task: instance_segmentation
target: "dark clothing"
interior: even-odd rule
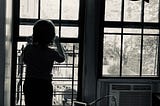
[[[52,76],[52,72],[53,62],[55,61],[59,62],[64,61],[62,57],[60,56],[58,52],[53,49],[47,48],[49,47],[45,47],[38,45],[27,45],[27,46],[24,51],[24,63],[27,65],[26,70],[26,78],[35,78],[40,79],[51,80]]]
[[[26,73],[24,85],[24,92],[25,102],[26,106],[52,106],[52,100],[53,88],[51,83],[52,77],[52,73],[53,61],[62,62],[64,61],[64,57],[61,56],[58,52],[53,49],[46,47],[48,46],[34,45],[27,45],[25,49],[24,50],[24,55],[23,60],[26,65]]]
[[[23,90],[24,88],[25,102],[26,105],[24,106],[52,106],[52,101],[53,91],[53,87],[51,83],[51,81],[36,79],[26,79],[24,83]]]

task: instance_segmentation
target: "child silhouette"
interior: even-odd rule
[[[52,71],[53,63],[54,61],[59,62],[63,62],[65,59],[64,49],[61,44],[60,45],[59,39],[56,35],[55,37],[55,27],[51,20],[39,20],[34,24],[33,31],[33,41],[25,47],[23,55],[23,60],[26,65],[26,74],[24,83],[23,88],[24,93],[25,101],[26,106],[52,106],[52,101],[53,87],[51,82],[52,80]],[[53,44],[53,41],[55,44],[57,49],[50,48],[49,45]]]

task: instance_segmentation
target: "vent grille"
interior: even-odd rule
[[[112,90],[130,90],[131,88],[131,86],[129,85],[112,85]]]
[[[149,85],[134,85],[133,88],[135,90],[151,90],[151,86]]]
[[[152,103],[152,86],[149,84],[131,84],[125,83],[121,84],[117,84],[113,83],[115,84],[110,84],[110,90],[109,94],[115,96],[117,100],[117,106],[153,106],[151,105]],[[109,106],[115,106],[115,103],[114,102],[110,97],[109,102]]]
[[[120,92],[119,101],[119,106],[151,106],[151,101],[150,103],[151,99],[150,96],[151,98],[151,93],[149,92]]]

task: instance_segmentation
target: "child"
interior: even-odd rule
[[[55,37],[55,27],[53,23],[49,20],[40,20],[36,22],[33,28],[33,40],[32,44],[29,44],[25,47],[23,56],[23,60],[26,65],[26,74],[24,83],[23,88],[24,93],[25,101],[26,106],[52,106],[52,99],[53,89],[51,81],[52,81],[52,71],[53,63],[54,61],[58,62],[62,62],[66,59],[65,58],[64,50],[59,41],[59,39],[56,35]],[[53,41],[57,47],[57,50],[52,49],[48,46],[53,43]]]

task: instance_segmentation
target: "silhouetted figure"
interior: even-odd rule
[[[49,20],[40,20],[36,22],[33,28],[33,39],[32,43],[27,45],[24,50],[23,59],[23,60],[26,65],[26,74],[24,83],[23,88],[25,98],[25,102],[26,106],[52,106],[52,99],[53,89],[51,81],[52,79],[52,71],[53,63],[54,61],[58,62],[62,62],[66,59],[65,58],[64,50],[59,41],[59,39],[56,35],[55,37],[55,27],[53,23]],[[54,42],[57,48],[56,50],[54,49],[49,47],[49,45],[52,45],[53,43]]]

